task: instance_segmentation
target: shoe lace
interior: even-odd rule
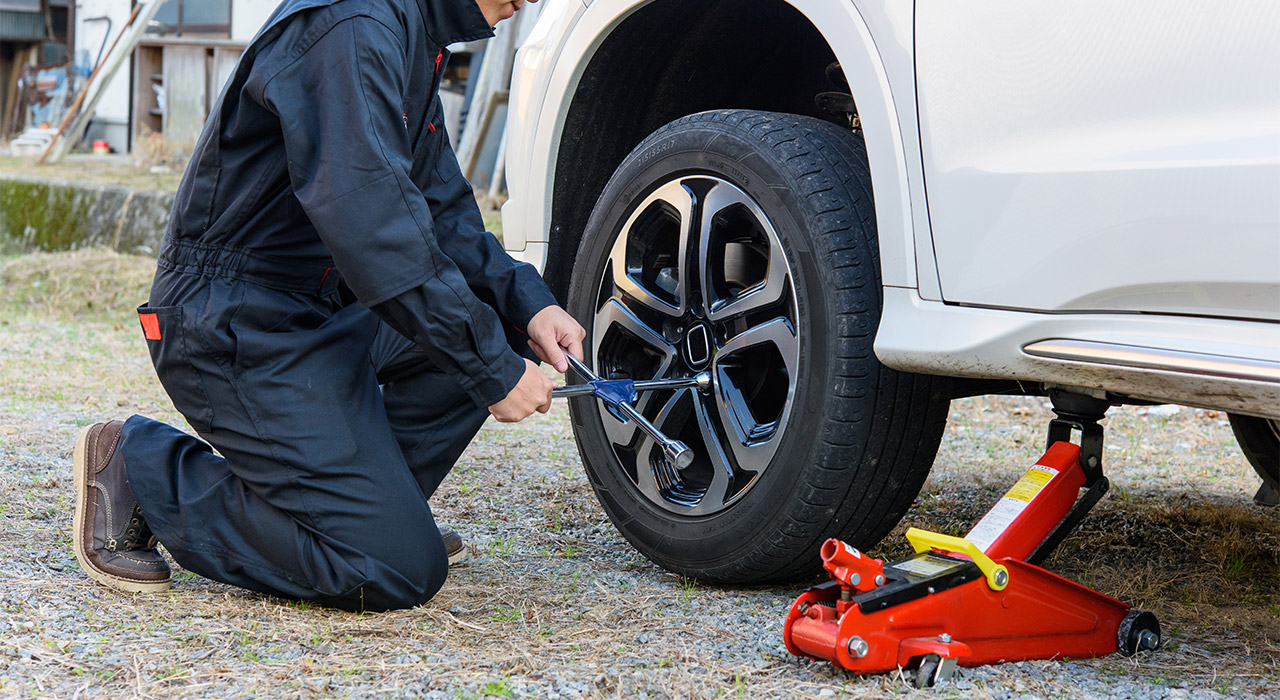
[[[136,503],[127,524],[121,533],[107,539],[104,548],[113,553],[121,551],[129,551],[154,548],[156,540],[138,505]]]

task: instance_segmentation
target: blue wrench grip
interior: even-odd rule
[[[592,389],[592,393],[606,404],[614,408],[620,409],[623,404],[630,405],[634,404],[638,396],[635,386],[634,381],[629,379],[611,380],[598,379],[588,382]]]

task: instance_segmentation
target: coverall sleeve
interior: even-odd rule
[[[486,231],[472,188],[463,175],[446,133],[437,135],[443,145],[424,192],[433,213],[438,230],[448,231],[449,235],[441,237],[441,244],[446,254],[455,261],[473,290],[482,300],[496,308],[504,319],[523,332],[531,318],[542,309],[558,303],[533,266],[512,259],[502,247],[496,237]]]
[[[406,54],[401,39],[384,24],[364,16],[342,21],[309,46],[299,48],[298,57],[265,83],[262,102],[279,117],[283,131],[290,179],[295,194],[333,258],[333,262],[358,299],[423,348],[433,362],[456,378],[478,406],[489,406],[503,399],[524,373],[524,361],[506,341],[498,314],[472,291],[463,273],[441,247],[426,197],[411,179],[412,155],[403,115],[405,90],[422,86],[405,86]],[[399,304],[391,300],[407,293],[407,303]],[[389,318],[388,308],[402,311]]]

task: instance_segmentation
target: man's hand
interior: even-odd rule
[[[568,370],[568,362],[564,356],[565,350],[578,359],[583,359],[582,341],[585,337],[585,330],[577,321],[559,306],[551,305],[539,311],[528,323],[527,332],[530,337],[529,345],[540,358],[562,373]]]
[[[525,359],[526,366],[525,371],[518,383],[503,400],[489,407],[490,413],[500,422],[518,422],[532,414],[535,410],[545,414],[551,407],[551,393],[555,385],[542,371],[536,363]]]

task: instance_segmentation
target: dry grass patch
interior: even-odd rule
[[[126,318],[138,304],[146,302],[155,268],[155,258],[123,254],[101,249],[86,249],[61,253],[33,253],[0,260],[0,311],[5,319],[44,318],[98,320]]]

